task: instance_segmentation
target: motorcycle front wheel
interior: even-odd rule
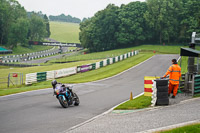
[[[74,105],[77,106],[78,106],[80,102],[79,99],[79,98],[75,92],[74,94],[74,101],[75,101]]]
[[[68,103],[66,99],[65,101],[62,96],[59,96],[58,99],[60,103],[63,108],[67,108],[68,107]]]

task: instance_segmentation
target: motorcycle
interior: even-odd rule
[[[78,106],[80,104],[79,97],[78,98],[77,94],[72,91],[72,86],[65,86],[64,84],[58,83],[54,80],[53,82],[52,80],[53,92],[54,90],[53,94],[57,96],[56,97],[59,101],[59,102],[63,108],[69,108],[67,107],[73,104],[75,105],[73,106]]]

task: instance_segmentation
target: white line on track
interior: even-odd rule
[[[121,104],[122,104],[128,101],[129,99],[113,107],[107,111],[90,119],[84,122],[72,127],[65,131],[61,132],[61,133],[65,133],[69,131],[73,130],[86,124],[93,121],[94,120],[107,114],[110,112],[115,108]],[[145,93],[142,93],[138,95],[132,98],[134,99],[144,94]]]

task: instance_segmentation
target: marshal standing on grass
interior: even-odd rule
[[[167,75],[171,75],[169,77],[169,87],[168,94],[170,97],[170,93],[172,92],[173,89],[173,94],[172,98],[175,98],[176,95],[178,90],[179,84],[179,80],[181,76],[181,67],[177,64],[177,60],[176,59],[172,59],[172,64],[167,71],[163,77],[163,78],[167,76]]]

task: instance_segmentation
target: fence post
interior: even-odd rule
[[[8,89],[9,87],[10,78],[10,74],[9,72],[8,79]]]

